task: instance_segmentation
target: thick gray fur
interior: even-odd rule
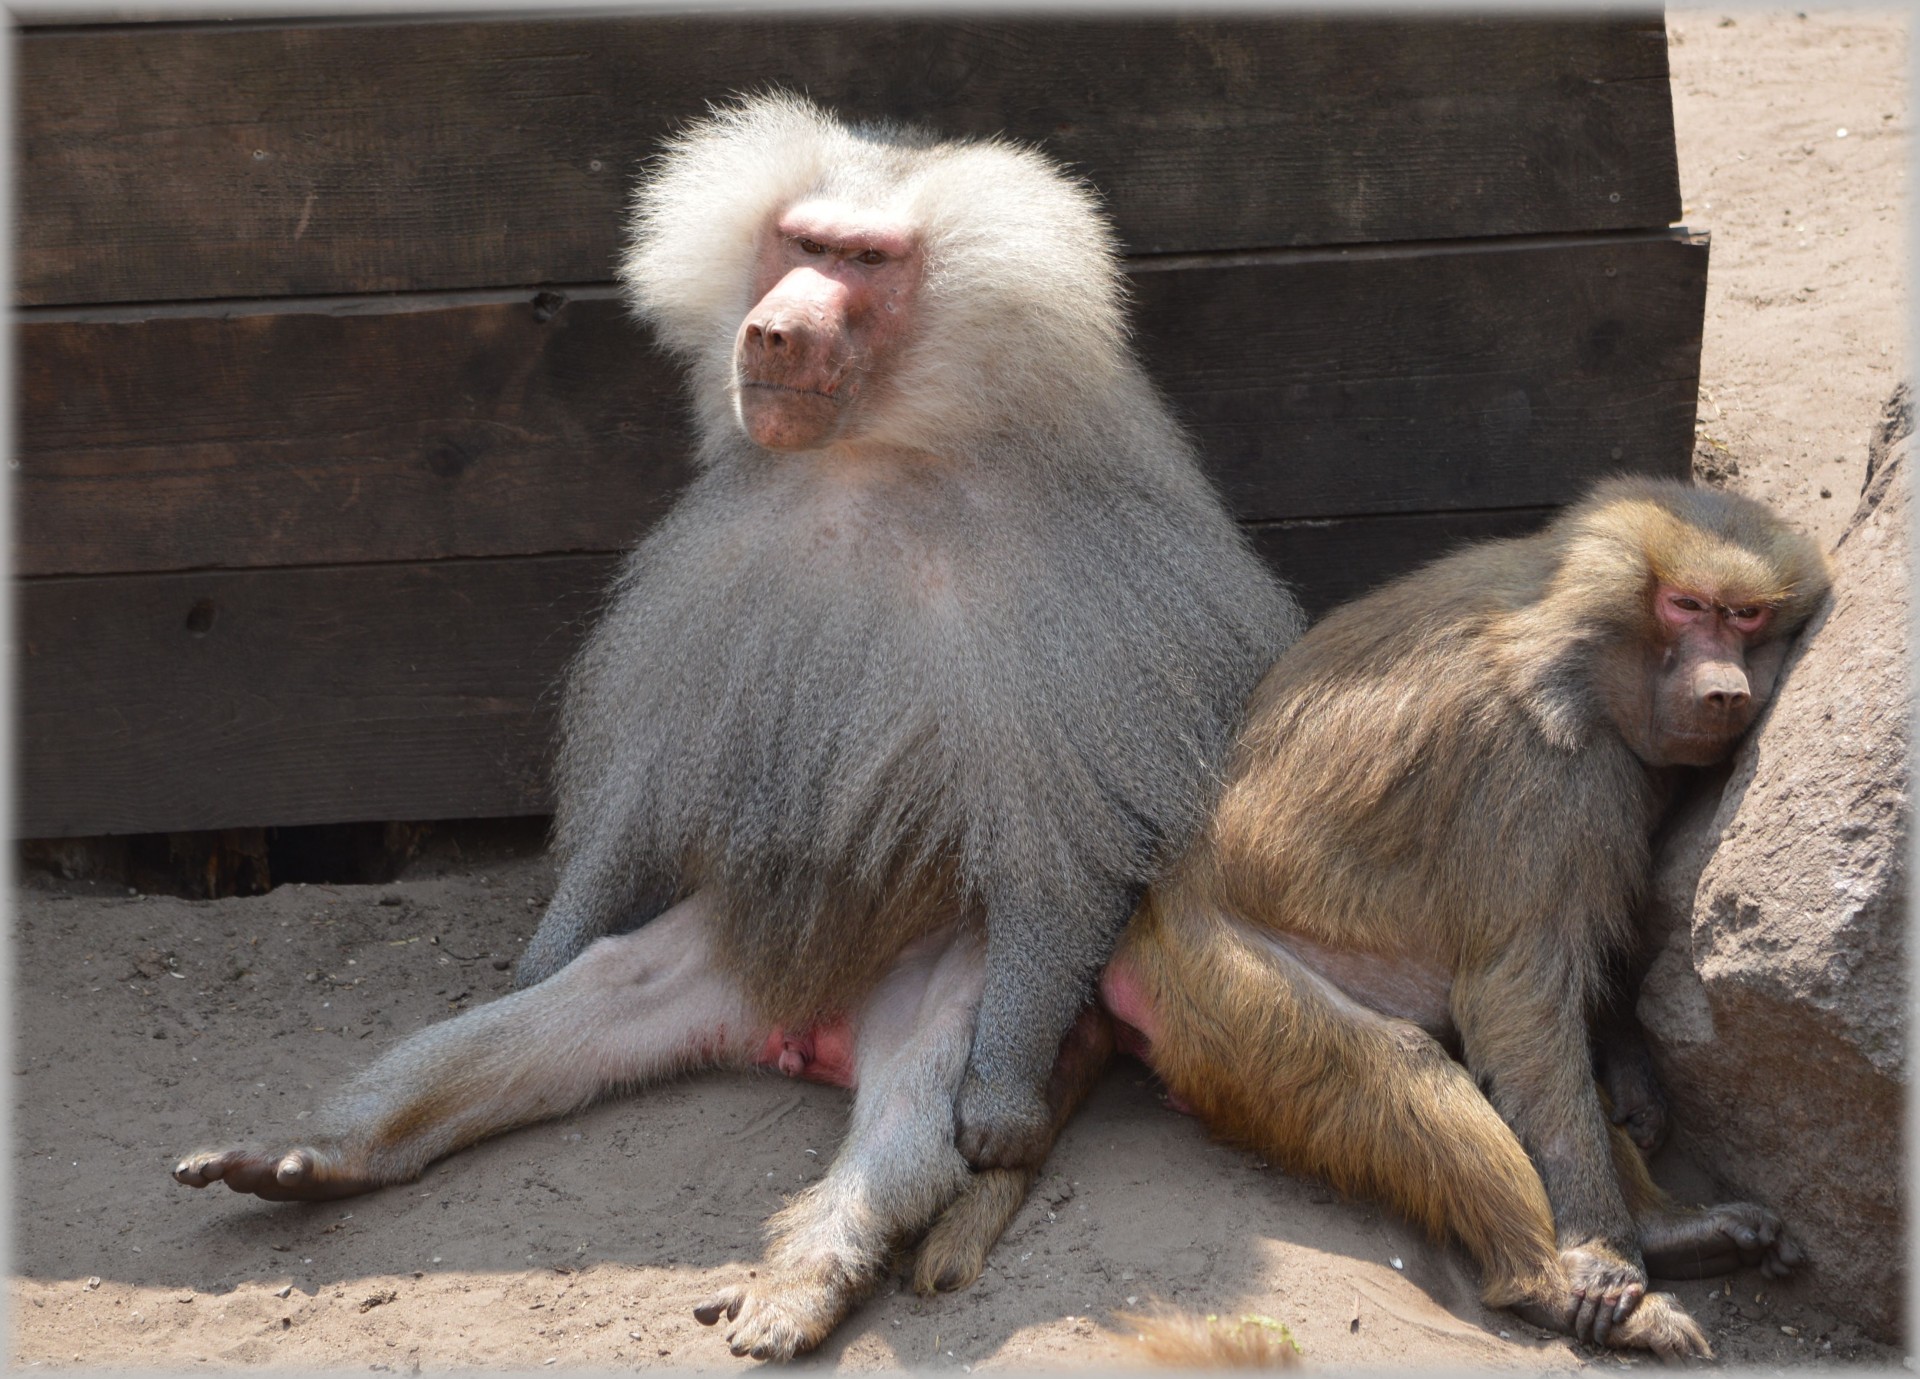
[[[641,189],[625,279],[662,341],[688,362],[700,433],[698,478],[629,559],[566,687],[557,790],[558,891],[518,967],[522,986],[554,973],[599,935],[644,921],[677,896],[708,887],[726,896],[726,941],[774,950],[746,973],[803,962],[853,969],[848,943],[891,952],[912,934],[843,933],[931,875],[953,890],[952,914],[985,916],[989,973],[960,1106],[963,1137],[1029,1120],[1058,1046],[1140,893],[1201,824],[1251,686],[1303,624],[1297,606],[1251,553],[1126,344],[1118,258],[1091,194],[1034,153],[999,143],[945,143],[895,128],[848,128],[799,99],[776,94],[729,105],[672,143]],[[860,457],[878,476],[847,490],[824,487],[808,457],[762,451],[746,439],[732,415],[731,342],[749,303],[753,245],[770,213],[819,194],[902,209],[924,227],[923,329],[900,368],[898,395],[863,424]],[[763,999],[777,1020],[781,1001],[772,975]]]

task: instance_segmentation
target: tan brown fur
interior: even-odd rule
[[[1678,585],[1717,618],[1761,606],[1772,618],[1734,640],[1753,694],[1737,719],[1721,713],[1706,736],[1730,746],[1768,694],[1788,639],[1821,602],[1830,576],[1818,549],[1755,503],[1656,480],[1607,482],[1538,536],[1471,547],[1333,614],[1281,657],[1255,691],[1223,794],[1207,830],[1137,912],[1102,986],[1115,1015],[1138,1022],[1151,1064],[1216,1133],[1460,1240],[1481,1265],[1485,1300],[1586,1339],[1674,1356],[1710,1354],[1704,1335],[1669,1296],[1646,1293],[1642,1253],[1664,1276],[1687,1277],[1749,1265],[1783,1275],[1801,1258],[1771,1211],[1741,1203],[1682,1210],[1655,1187],[1631,1138],[1612,1124],[1593,1075],[1589,1031],[1649,868],[1649,835],[1672,783],[1663,736],[1692,726],[1654,713],[1678,654],[1654,607],[1661,589]]]
[[[1451,1231],[1483,1262],[1485,1299],[1495,1307],[1551,1291],[1560,1281],[1548,1199],[1524,1150],[1466,1073],[1428,1034],[1410,1023],[1368,1013],[1247,939],[1243,930],[1202,907],[1183,908],[1181,896],[1155,893],[1129,930],[1117,959],[1137,969],[1162,1022],[1151,1060],[1162,1077],[1222,1139],[1260,1151],[1290,1171],[1319,1176],[1349,1195],[1385,1200],[1439,1238]],[[1353,1096],[1357,1076],[1391,1083],[1391,1099]]]
[[[1608,1125],[1591,1072],[1588,1032],[1611,956],[1627,943],[1670,773],[1648,766],[1676,725],[1651,717],[1652,687],[1672,659],[1654,615],[1655,590],[1677,584],[1717,609],[1765,606],[1773,620],[1744,647],[1756,700],[1764,700],[1786,639],[1814,611],[1830,579],[1818,549],[1755,503],[1672,483],[1631,478],[1607,483],[1538,536],[1478,546],[1440,561],[1331,616],[1278,661],[1258,688],[1210,828],[1143,908],[1116,958],[1156,1014],[1151,1062],[1216,1131],[1461,1239],[1480,1262],[1489,1303],[1534,1303],[1562,1320],[1588,1302],[1576,1328],[1596,1341],[1628,1318],[1644,1287],[1640,1217],[1668,1256],[1728,1257],[1719,1223],[1676,1213],[1652,1185],[1631,1142]],[[1452,975],[1447,1011],[1427,1031],[1362,1004],[1312,966],[1320,947],[1396,965],[1440,961]],[[1755,1209],[1742,1259],[1785,1268],[1793,1253],[1768,1214]],[[1663,1304],[1627,1334],[1692,1346]],[[1432,1036],[1458,1034],[1466,1067],[1450,1061]]]
[[[1176,1370],[1229,1368],[1250,1369],[1294,1368],[1301,1363],[1301,1350],[1285,1325],[1265,1316],[1245,1315],[1231,1319],[1165,1309],[1148,1312],[1116,1313],[1115,1322],[1133,1332],[1134,1347],[1141,1357],[1158,1368]]]
[[[984,1169],[971,1175],[966,1191],[947,1208],[917,1247],[912,1270],[914,1290],[924,1296],[970,1287],[984,1269],[990,1250],[1013,1221],[1038,1175],[1038,1169]],[[1047,1143],[1048,1150],[1090,1092],[1115,1051],[1112,1022],[1094,1006],[1086,1008],[1070,1030],[1048,1082],[1047,1097],[1052,1116]]]

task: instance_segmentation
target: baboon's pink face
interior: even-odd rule
[[[1706,765],[1725,759],[1770,696],[1785,650],[1785,639],[1767,637],[1775,618],[1774,608],[1731,589],[1690,589],[1662,583],[1654,589],[1652,615],[1656,632],[1647,660],[1643,707],[1632,716],[1642,720],[1627,732],[1638,754],[1653,765]]]
[[[736,409],[742,427],[756,444],[778,451],[808,450],[855,438],[876,394],[884,393],[900,352],[915,327],[915,301],[922,274],[918,241],[911,226],[857,207],[833,202],[805,202],[778,215],[765,235],[754,283],[756,301],[739,327],[734,349]]]

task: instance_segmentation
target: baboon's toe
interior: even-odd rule
[[[912,1287],[917,1294],[924,1297],[964,1289],[976,1281],[984,1267],[984,1257],[965,1255],[940,1242],[927,1242],[915,1257],[912,1270]]]
[[[1561,1251],[1561,1263],[1568,1282],[1570,1311],[1567,1330],[1578,1339],[1602,1346],[1611,1344],[1614,1330],[1640,1307],[1646,1291],[1646,1275],[1637,1264],[1623,1258],[1599,1241]]]
[[[733,1323],[725,1337],[732,1355],[762,1360],[788,1360],[819,1345],[843,1316],[851,1302],[846,1290],[823,1282],[793,1281],[725,1289],[695,1307],[694,1317],[704,1325],[715,1325],[723,1317]]]
[[[198,1188],[219,1180],[234,1191],[254,1195],[266,1200],[325,1200],[363,1193],[378,1185],[363,1176],[338,1170],[317,1148],[301,1147],[285,1152],[241,1148],[196,1152],[179,1160],[172,1172],[179,1183]]]
[[[956,1220],[957,1203],[935,1226],[922,1241],[913,1260],[912,1285],[917,1294],[924,1296],[964,1289],[976,1281],[984,1269],[988,1252],[999,1232],[988,1235],[968,1227],[974,1224],[964,1216]]]
[[[200,1151],[184,1157],[177,1162],[172,1171],[172,1176],[183,1185],[199,1188],[219,1179],[225,1172],[224,1155],[212,1152]]]
[[[1792,1274],[1807,1258],[1804,1250],[1782,1228],[1775,1239],[1769,1243],[1769,1253],[1761,1262],[1762,1272],[1768,1277],[1783,1278]]]
[[[1770,1209],[1751,1203],[1726,1203],[1710,1209],[1710,1214],[1722,1222],[1721,1229],[1733,1237],[1739,1249],[1742,1264],[1756,1265],[1766,1277],[1787,1278],[1805,1259],[1804,1252],[1788,1233],[1780,1217]]]
[[[715,1325],[723,1315],[731,1320],[737,1317],[744,1299],[744,1289],[732,1288],[723,1290],[694,1307],[693,1313],[698,1323],[708,1326]]]
[[[968,1287],[979,1278],[984,1261],[950,1259],[934,1261],[923,1256],[916,1264],[913,1284],[915,1292],[922,1296],[931,1296],[938,1293],[959,1291]]]

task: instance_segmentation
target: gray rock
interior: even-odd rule
[[[1638,1007],[1672,1103],[1678,1137],[1710,1166],[1730,1193],[1780,1210],[1813,1259],[1802,1280],[1786,1288],[1855,1318],[1882,1340],[1902,1339],[1906,1276],[1902,1121],[1907,1074],[1905,948],[1909,773],[1909,403],[1904,386],[1893,398],[1872,443],[1863,501],[1836,547],[1834,600],[1805,633],[1771,710],[1731,763],[1723,790],[1704,789],[1681,806],[1663,841],[1647,916],[1655,954]]]

